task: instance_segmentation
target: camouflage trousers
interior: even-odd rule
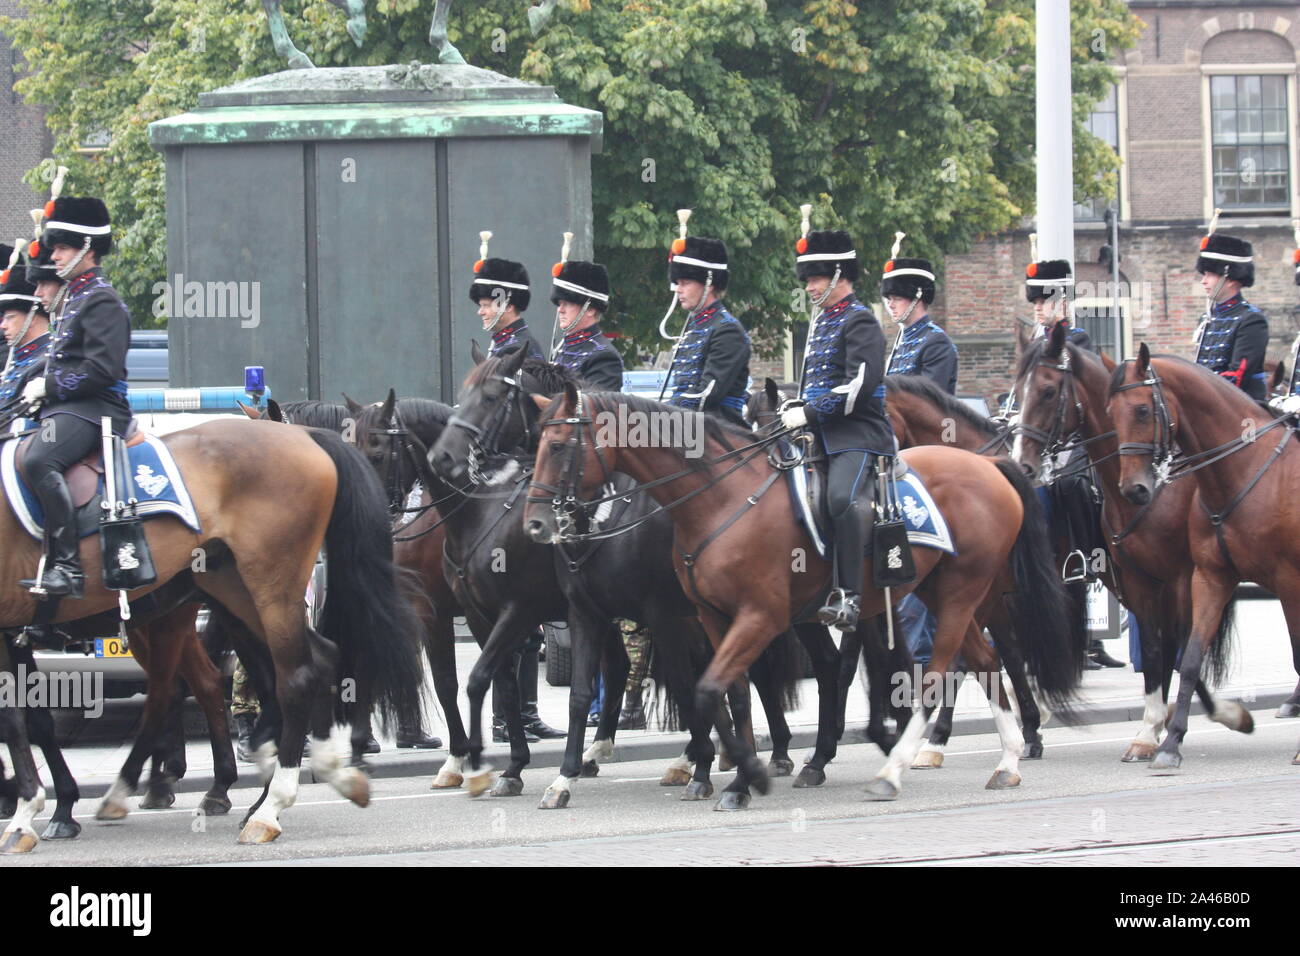
[[[244,666],[241,661],[236,668],[233,675],[232,700],[231,712],[236,716],[246,714],[257,716],[261,710],[256,690],[251,684]]]
[[[649,674],[650,657],[652,649],[649,629],[641,627],[629,620],[620,620],[619,625],[630,666],[624,694],[630,694],[635,690],[640,690]]]

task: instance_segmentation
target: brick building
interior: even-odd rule
[[[53,146],[51,135],[46,127],[42,109],[26,106],[12,87],[25,68],[20,56],[13,48],[9,37],[0,34],[0,129],[0,215],[0,241],[11,243],[17,236],[30,236],[33,227],[28,211],[43,203],[43,198],[22,181],[22,175],[50,154]],[[13,0],[0,0],[0,16],[20,16],[24,13]]]
[[[1114,95],[1093,113],[1092,129],[1116,146],[1122,161],[1118,206],[1124,355],[1131,355],[1142,340],[1157,350],[1193,356],[1192,337],[1206,305],[1193,270],[1196,248],[1217,206],[1224,210],[1217,230],[1249,240],[1255,250],[1256,283],[1245,295],[1269,315],[1272,334],[1270,358],[1284,357],[1300,324],[1300,291],[1292,280],[1293,220],[1300,219],[1300,194],[1297,189],[1297,53],[1300,49],[1300,2],[1205,2],[1201,0],[1131,0],[1130,7],[1144,24],[1138,46],[1116,57],[1119,75]],[[1015,318],[1031,316],[1022,289],[1032,223],[1024,228],[982,239],[966,254],[945,256],[940,296],[931,311],[955,339],[961,354],[959,392],[993,397],[1007,389],[1015,350]],[[1079,320],[1112,354],[1116,351],[1109,266],[1098,264],[1098,253],[1107,240],[1102,203],[1076,206],[1075,249]]]

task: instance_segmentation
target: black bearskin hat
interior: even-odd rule
[[[26,261],[26,279],[33,284],[43,281],[49,281],[62,282],[50,257],[50,248],[39,241],[33,241],[29,246]]]
[[[90,248],[100,259],[112,250],[111,227],[108,211],[102,200],[91,197],[61,197],[46,204],[46,220],[42,234],[42,244],[50,248],[57,244],[64,244],[80,249],[88,237],[90,240]]]
[[[921,258],[900,258],[886,262],[883,271],[881,287],[881,297],[900,296],[910,299],[921,298],[926,305],[933,302],[936,290],[933,266],[929,261]]]
[[[802,281],[815,276],[834,277],[837,266],[841,278],[853,283],[859,277],[859,265],[853,243],[846,231],[813,231],[796,242],[796,277]]]
[[[711,280],[712,288],[717,291],[726,290],[728,282],[728,260],[726,247],[722,240],[692,236],[674,241],[669,262],[669,280],[674,283],[679,280],[693,280],[706,285]]]
[[[1250,242],[1226,235],[1215,233],[1202,238],[1195,268],[1198,274],[1209,273],[1240,282],[1243,287],[1252,286],[1254,279],[1253,252]]]
[[[607,270],[604,265],[585,261],[572,260],[557,264],[553,269],[553,287],[550,299],[554,305],[564,301],[571,302],[581,306],[586,303],[601,313],[607,310],[610,289]]]
[[[1026,283],[1025,288],[1027,301],[1032,302],[1041,298],[1050,298],[1074,283],[1070,263],[1066,260],[1045,260],[1032,263],[1026,268]]]
[[[35,294],[35,284],[28,279],[24,260],[20,257],[16,263],[0,272],[0,312],[12,309],[28,311],[37,300]],[[0,243],[0,260],[7,263],[12,256],[12,247]]]
[[[498,294],[509,297],[508,304],[513,305],[520,314],[528,308],[531,296],[528,273],[521,263],[499,258],[480,259],[475,265],[475,278],[469,287],[469,298],[476,303],[485,298],[496,299]]]

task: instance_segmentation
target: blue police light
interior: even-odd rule
[[[245,374],[245,391],[254,395],[259,395],[265,391],[265,378],[264,367],[260,366],[249,366],[244,368]]]

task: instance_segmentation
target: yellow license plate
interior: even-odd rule
[[[100,658],[128,658],[133,656],[129,648],[123,646],[121,638],[100,638],[95,640],[95,657]]]

